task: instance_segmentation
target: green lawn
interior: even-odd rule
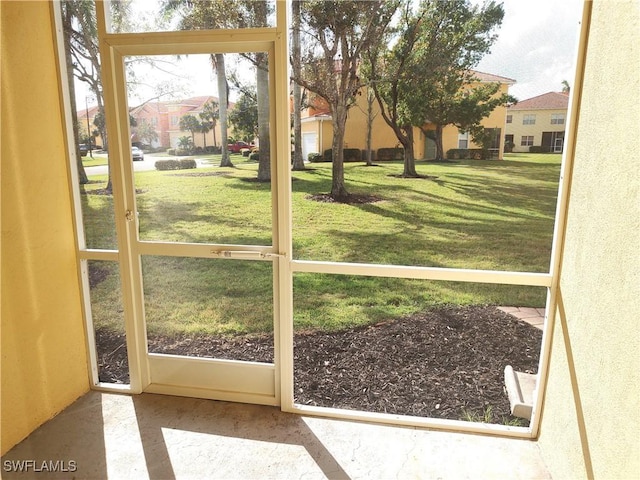
[[[560,162],[560,155],[512,154],[503,161],[465,161],[443,164],[418,162],[417,171],[437,179],[405,179],[394,177],[402,170],[399,162],[385,162],[377,167],[365,167],[360,163],[345,164],[346,186],[351,193],[375,194],[380,202],[350,205],[313,201],[307,195],[329,192],[331,180],[331,163],[311,164],[308,171],[292,173],[294,258],[301,259],[541,272],[548,272]],[[272,244],[270,185],[250,181],[256,177],[257,164],[237,155],[232,156],[236,168],[211,167],[179,172],[142,172],[135,174],[142,239],[263,245]],[[260,332],[272,329],[271,262],[149,257],[143,259],[146,316],[150,332],[175,333],[185,332],[230,333]],[[418,311],[439,304],[495,304],[529,306],[544,306],[546,291],[542,288],[298,273],[294,277],[294,320],[296,328],[334,329],[370,323]],[[93,248],[116,248],[112,200],[108,195],[83,195],[88,245]],[[121,310],[114,292],[116,265],[92,261],[92,269],[100,263],[103,280],[92,288],[92,301],[96,325],[121,325]],[[104,176],[87,186],[88,191],[104,187]]]
[[[94,155],[94,158],[88,155],[82,158],[82,163],[84,167],[89,167],[107,165],[108,163],[108,157],[104,153],[99,155]]]

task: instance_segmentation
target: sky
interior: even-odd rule
[[[582,0],[504,0],[505,17],[499,32],[499,36],[490,54],[483,59],[476,69],[483,72],[507,77],[517,81],[510,89],[510,93],[520,100],[526,99],[552,91],[561,91],[563,79],[573,83],[582,4]]]
[[[574,76],[574,66],[581,13],[582,0],[503,0],[505,15],[502,25],[498,32],[498,38],[491,51],[475,69],[480,71],[510,78],[517,82],[509,88],[511,92],[519,101],[552,91],[561,91],[563,79],[572,84]],[[217,95],[216,83],[206,56],[181,57],[178,66],[179,75],[186,78],[180,82],[189,84],[191,88],[184,91],[191,95]],[[76,96],[79,108],[85,104],[86,91],[79,87]],[[141,92],[136,99],[131,99],[132,104],[154,95],[147,92]],[[483,0],[471,0],[475,3],[483,3]]]

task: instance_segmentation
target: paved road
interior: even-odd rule
[[[157,157],[150,154],[145,154],[143,161],[139,161],[133,162],[133,172],[143,172],[146,170],[155,170],[155,166],[156,160],[168,160],[172,158],[180,158],[178,157],[173,157],[161,156]],[[107,165],[100,165],[96,167],[85,167],[84,170],[87,175],[107,175]],[[207,163],[204,163],[199,159],[195,159],[199,167],[204,166],[211,166]],[[106,155],[100,154],[94,154],[95,158],[106,157]]]
[[[162,157],[155,157],[146,153],[143,161],[137,161],[133,162],[134,171],[140,171],[155,170],[155,161],[159,159],[168,159],[173,158],[164,156]],[[85,171],[87,175],[99,175],[108,173],[108,169],[107,165],[100,165],[102,166],[85,167]],[[106,157],[106,155],[97,154],[93,156],[97,158],[102,157]]]

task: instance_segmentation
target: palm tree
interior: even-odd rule
[[[216,131],[215,130],[219,116],[219,109],[218,104],[215,100],[211,100],[206,102],[203,108],[202,112],[198,113],[203,126],[203,132],[206,136],[206,134],[209,130],[213,130],[213,147],[217,146]],[[204,131],[205,127],[208,130]],[[206,145],[206,139],[205,141],[205,147]]]
[[[561,83],[562,87],[562,93],[566,93],[566,94],[570,93],[570,86],[567,80],[563,80]]]
[[[228,86],[226,78],[226,71],[224,58],[224,54],[213,54],[210,58],[212,67],[216,73],[219,98],[219,114],[221,130],[221,158],[220,167],[232,167],[234,166],[230,159],[228,148]]]
[[[292,166],[293,170],[305,170],[304,159],[302,155],[301,111],[301,85],[294,80],[292,85],[293,95],[293,116],[294,138],[294,148]],[[292,68],[300,68],[300,16],[301,10],[299,1],[295,0],[292,3],[292,11],[291,15],[292,21],[292,41],[291,46]],[[296,71],[293,78],[300,77],[300,72]]]

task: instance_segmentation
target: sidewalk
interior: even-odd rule
[[[499,306],[498,309],[515,317],[520,320],[524,321],[541,330],[543,329],[545,312],[545,308],[518,307]]]

